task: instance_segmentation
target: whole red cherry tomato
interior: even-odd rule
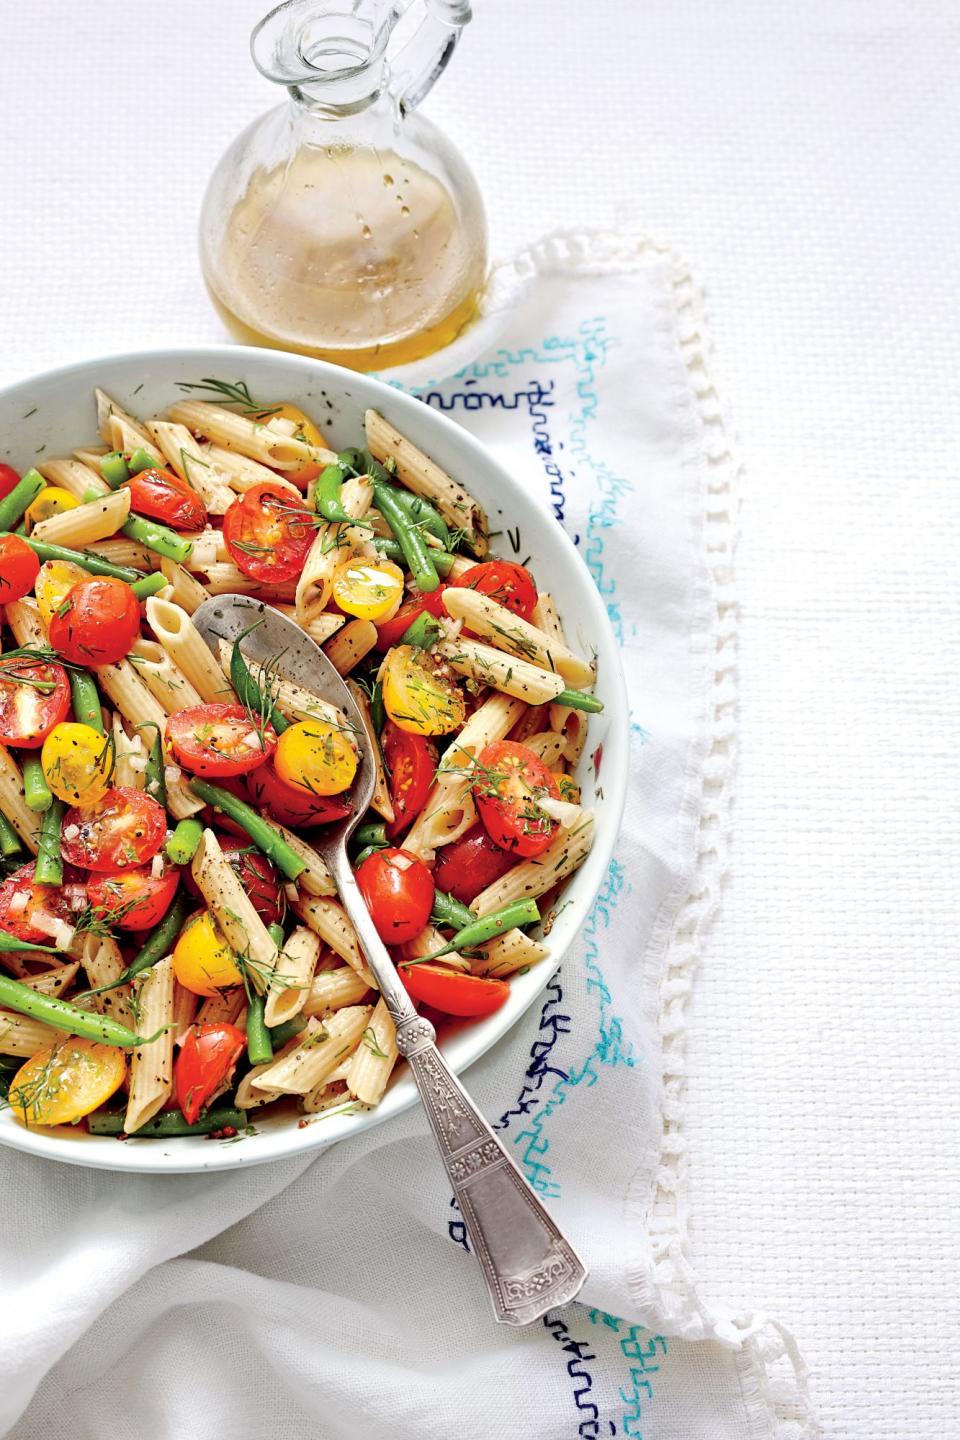
[[[387,945],[397,945],[413,939],[422,931],[428,922],[433,905],[434,883],[430,872],[420,859],[401,849],[390,847],[375,851],[356,869],[356,880],[380,937]]]
[[[175,1090],[181,1111],[188,1124],[195,1123],[210,1100],[231,1074],[246,1046],[246,1035],[235,1026],[227,1023],[208,1023],[191,1025],[185,1035],[175,1067]]]
[[[13,534],[0,535],[0,603],[8,603],[22,598],[32,590],[40,568],[40,562],[38,556],[21,536]],[[0,499],[6,493],[0,488]],[[0,466],[0,471],[10,468]]]
[[[140,611],[137,599],[128,583],[115,578],[95,576],[74,585],[52,615],[48,629],[51,646],[72,663],[88,666],[102,666],[117,662],[129,652],[140,631]]]
[[[130,478],[131,509],[138,514],[153,518],[175,529],[187,531],[203,529],[207,522],[207,511],[201,497],[189,483],[171,470],[151,467],[137,473]]]
[[[448,893],[467,906],[485,889],[514,866],[516,857],[494,842],[481,824],[477,823],[458,840],[438,849],[434,877],[437,888]]]

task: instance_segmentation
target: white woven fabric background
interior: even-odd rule
[[[747,468],[738,579],[742,606],[741,741],[732,884],[702,967],[691,1015],[689,1120],[694,1244],[704,1290],[720,1302],[757,1301],[792,1326],[814,1371],[814,1392],[828,1440],[942,1440],[956,1431],[960,1337],[956,1301],[960,1081],[955,1061],[958,978],[954,917],[959,847],[957,725],[960,408],[956,392],[960,10],[949,0],[809,0],[803,7],[762,0],[592,0],[479,0],[477,19],[429,108],[466,147],[489,200],[494,248],[501,255],[559,225],[634,225],[670,238],[708,283],[718,376],[736,414]],[[3,7],[5,144],[0,152],[0,380],[94,351],[221,336],[196,273],[190,212],[223,145],[272,95],[247,62],[245,31],[263,7],[255,0],[36,1]]]

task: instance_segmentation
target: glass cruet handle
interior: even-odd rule
[[[391,75],[390,90],[401,112],[409,111],[420,104],[449,63],[464,27],[472,17],[470,0],[398,0],[394,7],[399,23],[388,57]]]

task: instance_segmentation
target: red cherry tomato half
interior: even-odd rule
[[[143,930],[157,925],[168,909],[176,892],[179,880],[179,871],[171,866],[159,877],[153,877],[150,867],[145,866],[108,874],[91,876],[87,889],[89,903],[92,909],[109,927],[130,931]]]
[[[263,764],[276,749],[277,737],[272,725],[255,726],[247,710],[239,705],[215,703],[190,707],[169,716],[164,736],[178,763],[191,773],[204,776],[235,776],[244,774]]]
[[[87,666],[99,666],[115,663],[128,653],[140,630],[139,602],[127,582],[111,577],[93,577],[74,585],[51,618],[48,629],[50,644],[70,662]]]
[[[448,893],[467,906],[488,886],[505,874],[516,862],[515,856],[494,843],[482,825],[477,823],[458,840],[438,849],[434,877],[437,888]]]
[[[157,520],[177,530],[199,530],[207,524],[207,511],[202,499],[190,484],[171,470],[158,468],[148,468],[132,476],[129,482],[132,511]]]
[[[12,492],[20,482],[21,476],[14,468],[4,463],[0,463],[0,498],[4,498]]]
[[[279,777],[271,760],[247,778],[247,789],[254,804],[279,823],[292,828],[302,828],[341,820],[351,813],[352,807],[348,795],[316,796],[299,787],[292,786]]]
[[[0,928],[24,942],[48,946],[52,941],[50,926],[42,923],[58,919],[72,925],[86,904],[86,890],[79,873],[69,865],[64,867],[63,883],[59,886],[38,885],[34,879],[34,863],[30,862],[17,870],[0,884]]]
[[[14,534],[0,535],[0,604],[21,599],[32,590],[40,567],[39,558],[23,538]],[[0,499],[6,493],[0,486]],[[0,471],[10,468],[0,466]]]
[[[559,799],[559,787],[546,765],[527,746],[511,741],[498,741],[486,747],[479,756],[473,794],[481,820],[490,838],[498,845],[515,855],[527,858],[535,857],[548,847],[557,829],[557,822],[537,810],[537,799],[549,796]]]
[[[265,924],[270,925],[281,921],[285,912],[285,897],[276,869],[269,860],[246,839],[246,844],[222,835],[218,837],[224,857],[237,875],[252,903]],[[203,898],[189,867],[185,867],[181,873],[187,889],[198,898]],[[222,823],[222,817],[217,815],[217,824]]]
[[[102,799],[90,806],[71,807],[64,815],[61,833],[61,848],[64,859],[82,868],[106,873],[147,864],[160,849],[166,835],[166,812],[157,802],[143,792],[131,787],[114,787],[107,790]]]
[[[70,688],[67,672],[61,665],[51,662],[34,662],[27,659],[0,657],[0,739],[5,744],[27,748],[35,748],[41,745],[51,730],[65,718],[70,704]]]
[[[439,965],[423,964],[404,965],[401,961],[398,970],[403,983],[412,998],[445,1014],[463,1017],[485,1017],[493,1013],[503,1005],[511,991],[506,981],[478,977],[445,969]]]
[[[425,736],[404,731],[388,720],[381,737],[384,757],[390,773],[390,792],[395,814],[395,820],[386,824],[387,837],[395,838],[406,830],[423,808],[434,780],[438,756],[436,747]]]
[[[418,858],[401,849],[390,847],[373,852],[356,870],[356,879],[362,896],[381,938],[387,945],[399,945],[415,938],[426,926],[432,909],[434,894],[434,882],[428,869]]]
[[[384,652],[394,645],[398,644],[406,630],[421,614],[426,612],[435,618],[447,618],[447,613],[442,603],[443,586],[428,594],[417,595],[404,602],[393,617],[377,626],[377,635],[376,648]]]
[[[253,486],[229,505],[223,521],[224,540],[231,556],[243,573],[263,583],[276,583],[291,579],[301,571],[315,534],[314,518],[303,502],[288,489],[276,483],[264,482]]]
[[[539,597],[531,572],[525,566],[507,560],[493,560],[474,565],[452,584],[457,588],[473,588],[525,619],[529,620]]]
[[[210,1100],[231,1074],[247,1043],[245,1034],[235,1026],[225,1023],[208,1023],[191,1025],[185,1035],[175,1067],[175,1086],[178,1104],[187,1123],[195,1123]]]

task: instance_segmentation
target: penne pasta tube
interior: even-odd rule
[[[63,1032],[31,1018],[12,1011],[0,1010],[0,1054],[26,1058],[30,1058],[43,1048],[63,1039]]]
[[[452,584],[458,581],[472,569],[476,567],[477,562],[457,553],[445,579],[446,584]]]
[[[123,535],[118,535],[98,542],[94,553],[118,565],[130,566],[153,573],[161,562],[159,557],[156,553],[140,543]]]
[[[304,1036],[294,1050],[273,1064],[258,1076],[257,1088],[274,1090],[282,1094],[302,1095],[311,1091],[327,1078],[344,1057],[355,1050],[372,1014],[372,1006],[354,1006],[335,1012],[322,1020],[314,1018],[309,1021]]]
[[[219,843],[213,831],[206,828],[191,865],[192,876],[232,950],[250,973],[251,984],[261,993],[266,989],[278,957],[278,948],[248,896],[240,879],[224,857]]]
[[[97,387],[94,390],[97,418],[97,428],[108,450],[119,448],[113,444],[111,437],[111,424],[115,418],[122,420],[130,430],[137,433],[139,440],[149,438],[142,434],[139,421],[103,390]]]
[[[196,1024],[219,1024],[224,1023],[237,1024],[241,1014],[246,1008],[246,994],[243,986],[237,986],[221,991],[213,996],[205,998],[196,1013]]]
[[[277,417],[264,421],[234,412],[222,406],[198,400],[183,400],[170,407],[167,413],[170,419],[205,437],[217,445],[249,457],[275,470],[298,470],[309,464],[324,466],[335,462],[336,454],[322,447],[312,446],[294,432],[289,434]]]
[[[280,835],[304,863],[306,867],[297,878],[296,886],[308,895],[319,897],[336,895],[336,887],[324,860],[320,855],[304,838],[273,820],[269,813],[261,816],[269,826]]]
[[[166,462],[162,453],[141,424],[124,415],[114,414],[108,418],[109,443],[112,449],[129,454],[138,449],[143,449],[148,453],[153,464],[163,469]]]
[[[135,641],[128,658],[136,672],[167,714],[174,714],[184,709],[202,704],[202,698],[182,672],[178,668],[165,648],[157,641],[140,638]]]
[[[55,964],[48,969],[23,978],[23,983],[33,990],[46,995],[62,996],[75,977],[79,968],[79,960],[63,964]]]
[[[292,909],[325,943],[363,978],[370,988],[377,988],[374,978],[366,964],[353,926],[340,904],[334,900],[324,897],[301,896],[296,902],[292,902]]]
[[[265,1023],[270,1026],[281,1024],[304,1009],[321,946],[320,938],[307,927],[299,926],[293,930],[282,948],[268,989],[264,1015]],[[350,975],[353,971],[346,967]]]
[[[0,808],[30,851],[36,855],[39,845],[41,816],[26,806],[22,776],[19,767],[5,746],[0,745]]]
[[[331,612],[325,611],[313,617],[306,625],[300,624],[306,634],[321,646],[345,624],[345,616]],[[274,607],[289,619],[297,620],[296,606],[279,603]]]
[[[167,795],[167,808],[176,820],[188,818],[204,809],[204,802],[193,793],[179,766],[167,765],[165,769],[165,780]]]
[[[388,822],[392,822],[396,816],[391,799],[380,745],[373,726],[368,696],[357,683],[348,679],[346,683],[360,712],[364,726],[367,744],[375,765],[375,782],[370,804],[375,811]]]
[[[324,647],[324,651],[333,666],[341,676],[346,676],[375,647],[377,639],[377,628],[371,621],[363,619],[354,619],[343,626]]]
[[[36,601],[30,596],[19,600],[7,603],[5,607],[6,620],[19,647],[46,647],[47,639]]]
[[[368,448],[373,456],[382,463],[391,458],[396,461],[397,475],[408,489],[434,503],[446,522],[455,529],[464,529],[469,548],[478,556],[485,556],[488,546],[488,522],[484,510],[469,493],[390,424],[376,410],[370,409],[365,412],[365,428]]]
[[[566,687],[561,675],[540,668],[528,661],[507,655],[491,646],[475,641],[459,637],[454,641],[440,641],[433,652],[445,659],[456,672],[533,705],[548,703]]]
[[[110,723],[110,727],[114,742],[115,760],[112,784],[144,790],[146,779],[147,751],[140,734],[135,732],[133,736],[128,735],[120,715],[114,711]]]
[[[70,457],[59,457],[46,460],[36,467],[47,481],[67,491],[82,503],[86,492],[93,490],[102,495],[109,493],[110,488],[99,473],[99,469],[93,469]]]
[[[527,708],[526,713],[511,731],[508,738],[512,741],[526,744],[530,738],[548,730],[550,706],[532,706]]]
[[[127,520],[130,509],[130,490],[124,488],[42,520],[33,528],[32,538],[82,551],[91,545],[115,534]]]
[[[175,978],[174,985],[173,1012],[174,1042],[178,1047],[183,1044],[187,1031],[194,1022],[199,1002],[199,998],[196,994],[180,984]]]
[[[260,1064],[250,1069],[240,1082],[235,1093],[235,1103],[237,1108],[246,1111],[268,1104],[280,1097],[281,1091],[260,1089],[256,1085],[261,1075],[273,1067],[281,1057],[286,1055],[296,1048],[296,1039],[268,1062]]]
[[[505,738],[525,714],[527,707],[522,700],[500,693],[491,693],[467,720],[459,734],[453,736],[438,766],[438,776],[450,771],[463,774],[471,771],[475,759],[487,745]]]
[[[484,953],[482,958],[473,958],[470,963],[471,973],[480,977],[503,978],[527,969],[548,955],[549,948],[517,928],[480,947]]]
[[[219,475],[235,492],[242,493],[254,485],[267,482],[284,486],[299,498],[301,493],[296,485],[284,479],[274,470],[249,457],[217,445],[208,445],[203,451]]]
[[[109,451],[107,446],[103,445],[96,447],[87,447],[75,448],[72,453],[72,457],[89,468],[99,473],[101,460]]]
[[[110,665],[98,667],[93,672],[102,690],[127,722],[135,727],[145,723],[157,724],[162,735],[166,724],[166,712],[139,676],[134,667],[128,660],[124,659]]]
[[[566,737],[556,732],[547,730],[530,735],[523,740],[524,745],[540,758],[548,768],[553,768],[559,761],[562,755]]]
[[[210,514],[223,515],[235,497],[234,492],[187,427],[170,421],[153,420],[146,422],[145,428],[171,468],[197,492]]]
[[[190,558],[190,569],[204,577],[205,597],[233,593],[240,591],[271,603],[292,600],[296,592],[295,581],[274,585],[260,584],[244,574],[232,561],[212,561],[208,563]]]
[[[81,961],[90,987],[95,988],[112,983],[124,972],[125,964],[118,945],[111,937],[86,934],[82,938]],[[131,988],[128,984],[112,988],[90,998],[91,1005],[99,1013],[115,1020],[136,1032],[138,1028],[133,1009]]]
[[[365,979],[348,965],[341,965],[337,968],[319,972],[313,976],[304,1000],[303,1011],[309,1018],[359,1003],[368,993],[371,987],[366,983]]]
[[[330,597],[333,574],[339,565],[367,544],[370,530],[345,524],[319,524],[296,589],[296,613],[298,621],[304,625],[325,609]],[[359,520],[369,511],[373,493],[372,482],[366,477],[353,477],[344,483],[341,493],[341,504],[346,512]]]
[[[471,781],[458,775],[446,774],[439,777],[429,793],[423,808],[403,840],[403,848],[429,864],[433,860],[435,850],[460,838],[476,821],[476,810],[471,788]]]
[[[236,703],[236,698],[217,661],[194,626],[191,617],[179,606],[168,600],[153,596],[146,601],[147,621],[154,634],[179,670],[206,703]]]
[[[396,1028],[382,996],[371,1014],[368,1024],[361,1033],[360,1043],[353,1053],[346,1081],[348,1093],[361,1103],[370,1106],[377,1104],[382,1097],[391,1073],[397,1061]]]
[[[570,650],[567,646],[501,605],[489,596],[471,588],[445,587],[442,596],[443,604],[451,618],[460,620],[476,635],[487,640],[497,649],[545,669],[560,674],[569,685],[580,688],[593,684],[596,677],[594,667]]]
[[[578,868],[588,854],[594,839],[594,814],[589,811],[583,811],[578,825],[572,830],[560,828],[549,847],[534,859],[521,862],[484,890],[474,900],[469,907],[479,918],[515,900],[540,897]]]
[[[446,942],[435,926],[428,925],[413,939],[402,946],[402,956],[403,960],[422,959],[428,957],[443,947]],[[446,967],[464,972],[470,972],[471,961],[453,950],[442,957],[442,964]]]
[[[356,747],[352,734],[352,727],[343,711],[329,701],[278,674],[274,674],[265,666],[244,656],[249,674],[261,689],[269,694],[274,705],[287,719],[322,719],[345,734]],[[218,646],[221,665],[225,675],[229,677],[233,648],[233,644],[221,639]]]
[[[207,592],[203,587],[185,568],[169,558],[164,557],[159,560],[160,569],[168,582],[169,592],[162,597],[177,605],[189,615],[193,614],[208,597]]]
[[[221,529],[208,525],[202,531],[182,532],[182,538],[191,545],[191,552],[185,564],[185,568],[193,572],[203,573],[217,565],[233,564]]]
[[[587,735],[588,717],[581,711],[553,703],[550,707],[550,729],[564,735],[563,759],[571,765],[576,763],[582,753]],[[551,595],[541,591],[532,617],[535,624],[553,639],[564,641],[564,634],[561,620]]]
[[[128,1102],[124,1120],[124,1129],[129,1135],[153,1117],[163,1106],[173,1088],[173,1010],[174,978],[172,956],[167,956],[144,973],[144,978],[137,988],[138,1032],[148,1037],[162,1031],[157,1038],[134,1049],[131,1056]]]
[[[302,1098],[300,1105],[301,1110],[308,1114],[318,1114],[335,1109],[346,1102],[351,1102],[356,1109],[360,1107],[352,1101],[344,1081],[358,1051],[354,1051],[328,1078]]]

